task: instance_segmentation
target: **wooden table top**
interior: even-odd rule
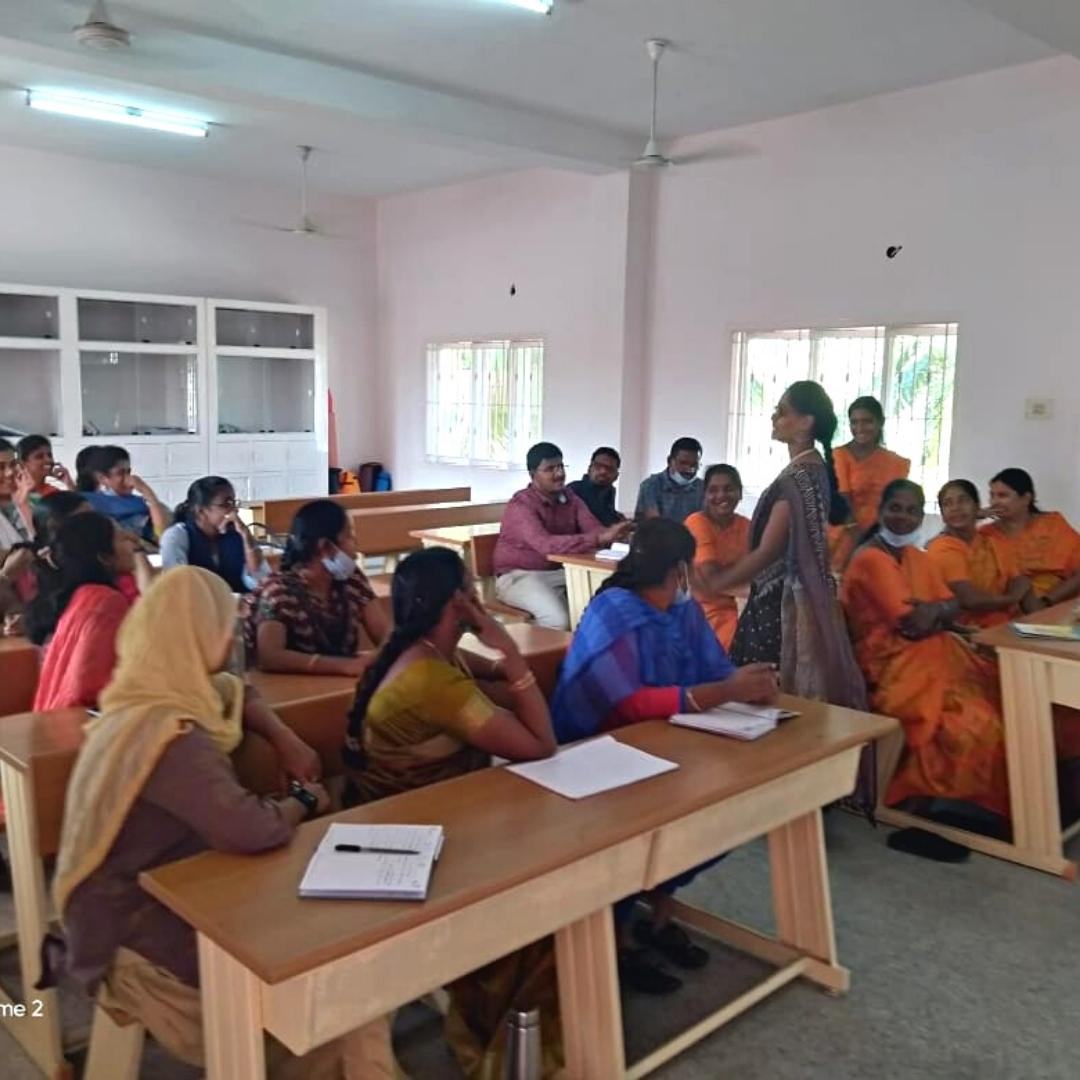
[[[73,758],[84,740],[83,727],[89,715],[81,707],[40,713],[28,712],[5,717],[0,724],[0,759],[22,772],[27,772],[35,762],[50,758]]]
[[[442,543],[448,546],[464,546],[472,540],[474,536],[497,534],[500,530],[501,524],[497,522],[490,522],[471,525],[449,526],[425,528],[410,530],[410,536],[422,540],[427,540],[437,543]]]
[[[690,813],[884,735],[896,727],[893,720],[815,702],[786,699],[803,714],[757,742],[742,743],[654,721],[621,730],[618,739],[679,763],[676,771],[578,802],[562,798],[503,769],[493,768],[377,802],[302,826],[288,847],[256,857],[210,852],[142,874],[139,881],[152,895],[240,961],[266,983],[276,984],[659,827]],[[300,899],[296,892],[305,867],[330,822],[443,823],[447,840],[426,903]]]
[[[573,636],[570,632],[541,626],[531,623],[506,623],[504,628],[517,645],[520,652],[526,660],[539,655],[556,653],[562,656],[568,649]],[[485,659],[499,658],[502,654],[484,645],[470,632],[462,636],[458,649],[468,657],[476,656]]]
[[[12,636],[10,637],[0,637],[0,658],[5,654],[18,654],[36,652],[38,648],[26,638],[21,636]]]
[[[256,689],[271,708],[302,702],[355,694],[357,679],[351,676],[331,675],[313,675],[298,673],[268,673],[256,670],[245,672],[245,680]]]
[[[548,557],[551,562],[575,566],[612,573],[618,568],[618,560],[602,559],[596,558],[594,553],[585,553],[583,554],[553,554]]]
[[[1049,639],[1027,638],[1015,633],[1010,624],[1005,623],[991,629],[981,631],[974,637],[977,644],[997,648],[1006,648],[1061,659],[1080,661],[1080,641]],[[1049,625],[1070,625],[1078,622],[1077,599],[1072,599],[1040,611],[1019,617],[1016,622]]]

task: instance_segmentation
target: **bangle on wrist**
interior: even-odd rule
[[[700,713],[703,711],[700,705],[694,697],[692,690],[688,689],[685,692],[685,698],[686,702],[690,707],[694,713]]]
[[[537,685],[537,681],[535,675],[529,670],[525,675],[509,684],[509,688],[511,692],[517,693],[526,691]]]
[[[321,658],[321,654],[316,653],[311,656],[307,664],[306,669],[308,672],[313,671],[316,664]]]
[[[318,808],[318,800],[315,795],[298,782],[294,780],[290,784],[287,793],[288,797],[290,797],[301,803],[305,808],[306,812],[306,816],[311,816]]]

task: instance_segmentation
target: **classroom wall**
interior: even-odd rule
[[[891,322],[958,321],[959,341],[951,471],[983,485],[1004,465],[1021,464],[1033,471],[1043,502],[1080,519],[1077,442],[1080,400],[1076,348],[1080,326],[1080,218],[1075,210],[1080,181],[1080,61],[1062,57],[740,129],[706,142],[744,155],[665,171],[658,191],[646,450],[657,458],[675,429],[700,431],[712,457],[725,451],[730,380],[730,337],[733,330]],[[1026,397],[1054,398],[1053,420],[1024,420]],[[886,260],[885,248],[902,243],[899,257]],[[680,149],[701,150],[702,140]]]
[[[313,238],[280,233],[248,223],[291,224],[296,216],[296,191],[204,179],[6,146],[0,148],[0,206],[0,281],[6,282],[314,304],[328,307],[330,384],[334,393],[342,464],[377,458],[383,446],[379,410],[372,391],[375,381],[375,209],[370,200],[317,197],[315,218],[335,237]]]
[[[387,456],[397,488],[471,484],[476,499],[505,497],[527,482],[523,471],[465,469],[425,462],[426,345],[430,342],[506,336],[542,336],[545,341],[544,436],[562,446],[571,476],[584,472],[592,449],[598,444],[619,443],[624,356],[627,231],[630,183],[626,173],[597,178],[542,169],[384,199],[378,205],[380,395],[388,418]]]
[[[1080,61],[1062,57],[685,141],[676,151],[695,153],[707,144],[735,154],[721,160],[676,166],[633,188],[626,174],[599,178],[544,172],[521,173],[383,200],[378,207],[380,366],[392,415],[386,453],[398,486],[472,482],[479,493],[506,493],[520,481],[520,475],[466,473],[423,462],[423,345],[440,337],[542,332],[549,343],[545,425],[576,471],[592,446],[614,436],[628,457],[623,504],[641,473],[660,467],[673,437],[698,433],[712,461],[726,455],[731,333],[736,329],[956,320],[960,327],[952,471],[983,483],[1000,466],[1021,462],[1034,472],[1044,500],[1080,519],[1080,484],[1076,478],[1080,401],[1074,347],[1080,327],[1080,217],[1074,208],[1080,185]],[[1024,420],[1026,397],[1054,398],[1053,420]],[[890,244],[904,245],[897,260],[883,256]],[[620,281],[603,281],[623,265]]]

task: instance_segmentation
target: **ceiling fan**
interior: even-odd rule
[[[127,48],[131,43],[131,33],[127,30],[111,21],[108,15],[104,0],[95,0],[85,21],[72,29],[72,33],[78,43],[87,48],[104,51],[110,51]]]
[[[658,80],[660,60],[671,43],[666,40],[654,38],[645,41],[646,52],[652,64],[652,103],[649,135],[642,154],[632,162],[632,167],[641,170],[661,169],[673,165],[682,165],[728,159],[745,155],[749,152],[746,147],[730,145],[670,158],[661,151],[657,136],[658,94]]]
[[[306,236],[320,236],[324,234],[318,225],[313,221],[308,212],[307,192],[307,166],[313,152],[313,147],[309,145],[298,145],[300,165],[300,213],[297,222],[292,226],[273,226],[277,231]]]

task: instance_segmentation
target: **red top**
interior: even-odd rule
[[[504,512],[493,558],[496,575],[516,570],[541,571],[555,569],[548,557],[555,554],[580,554],[594,552],[601,546],[599,535],[603,528],[580,497],[567,489],[557,496],[547,496],[531,485],[513,495]]]

